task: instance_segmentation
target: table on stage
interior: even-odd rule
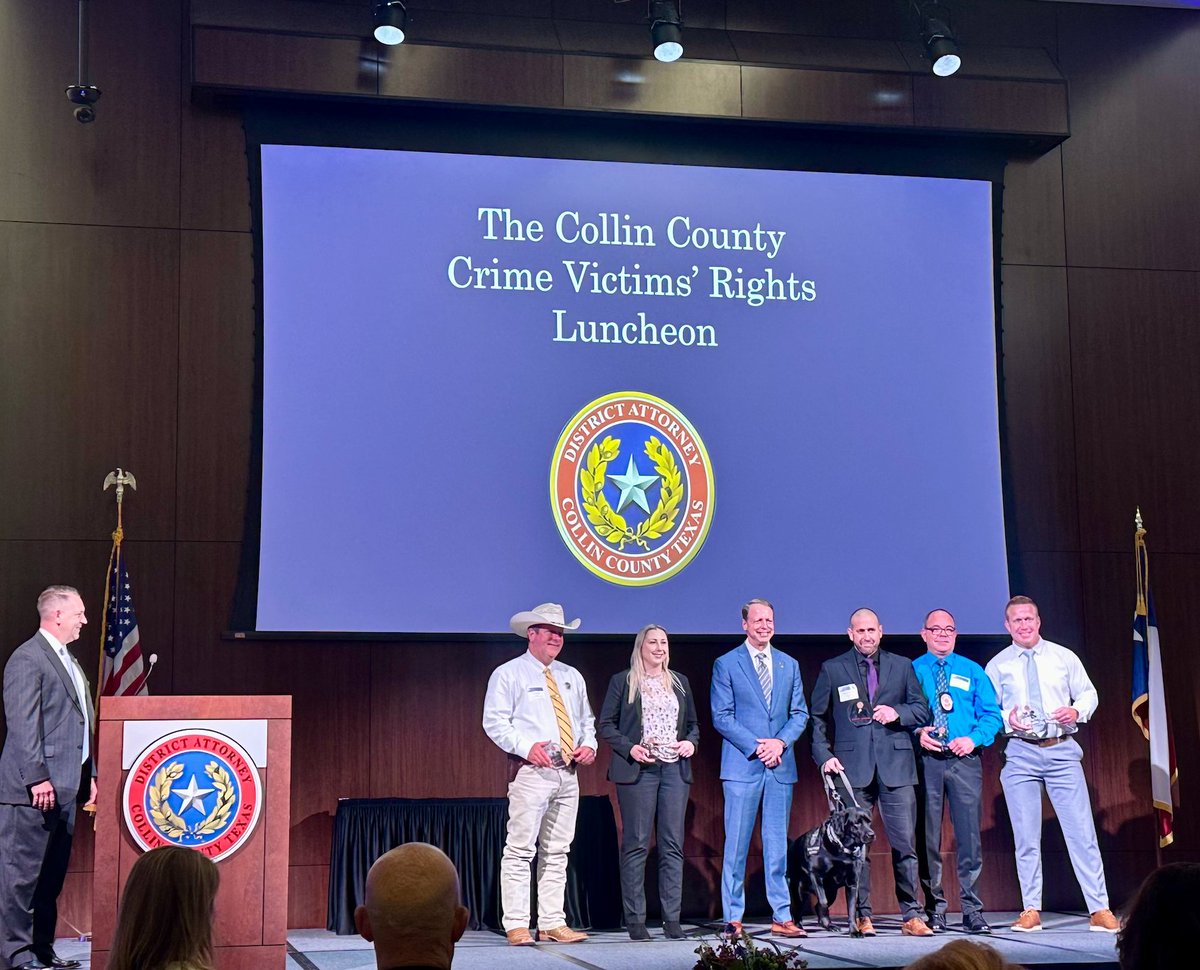
[[[459,870],[464,904],[471,910],[470,929],[501,929],[499,870],[507,823],[507,799],[499,798],[423,799],[339,799],[334,823],[326,928],[339,934],[355,934],[353,916],[356,906],[363,902],[366,874],[376,858],[392,848],[409,841],[425,841],[444,850]],[[608,796],[582,796],[580,802],[576,834],[569,859],[566,894],[566,917],[570,926],[594,929],[616,929],[622,925],[618,843],[613,809]],[[536,914],[536,886],[531,911]]]

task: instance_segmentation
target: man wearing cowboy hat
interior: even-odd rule
[[[483,727],[488,736],[508,754],[513,772],[508,791],[509,813],[506,842],[501,862],[502,920],[510,945],[531,945],[536,941],[530,931],[530,862],[538,854],[538,939],[569,944],[586,939],[586,934],[566,926],[564,909],[567,857],[574,836],[579,794],[576,766],[592,764],[596,750],[594,719],[581,673],[556,659],[562,648],[564,631],[579,628],[579,618],[567,624],[561,604],[547,603],[511,617],[510,626],[517,635],[528,639],[529,651],[493,670],[484,700]]]

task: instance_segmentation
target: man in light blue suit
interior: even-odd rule
[[[724,793],[725,842],[722,877],[722,902],[726,936],[740,935],[745,905],[744,883],[748,850],[756,814],[762,805],[762,839],[766,893],[772,909],[772,935],[795,938],[807,935],[792,917],[786,877],[787,833],[797,768],[792,747],[806,727],[808,715],[799,668],[795,660],[770,645],[774,630],[773,606],[764,599],[751,599],[742,609],[742,624],[747,636],[744,643],[715,661],[711,689],[712,722],[723,738],[720,776]]]

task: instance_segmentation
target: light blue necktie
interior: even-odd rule
[[[1024,652],[1024,657],[1027,664],[1026,673],[1028,698],[1029,704],[1036,713],[1044,715],[1045,713],[1039,678],[1037,670],[1034,651],[1029,649]]]
[[[767,667],[764,655],[760,653],[756,656],[757,674],[768,708],[770,707],[772,697],[770,673]]]
[[[66,648],[63,647],[56,651],[61,663],[63,664],[75,690],[77,700],[84,715],[84,730],[81,763],[86,763],[90,755],[90,726],[87,720],[87,704],[85,688],[81,682],[80,675]]]

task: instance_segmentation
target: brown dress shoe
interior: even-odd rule
[[[1039,911],[1035,909],[1025,909],[1011,926],[1010,929],[1015,932],[1033,932],[1042,930],[1042,926]]]
[[[800,938],[807,937],[806,931],[792,919],[781,923],[773,920],[770,931],[771,935],[790,938]]]
[[[536,941],[528,928],[519,928],[507,931],[506,936],[510,945],[517,946],[528,946],[535,945]]]
[[[858,934],[865,937],[873,937],[877,935],[870,917],[856,919],[855,927]]]
[[[1089,920],[1089,931],[1116,933],[1120,931],[1120,925],[1111,910],[1105,908],[1091,914]]]
[[[589,938],[587,934],[564,925],[549,930],[539,931],[539,940],[562,943],[575,943]]]
[[[722,935],[726,940],[734,940],[740,937],[743,931],[743,925],[742,921],[730,921],[725,924]]]
[[[1014,933],[1037,933],[1039,929],[1042,929],[1042,916],[1039,915],[1037,910],[1022,910],[1020,916],[1016,917],[1016,922],[1012,924],[1009,928]]]
[[[934,936],[933,930],[919,917],[912,917],[902,924],[901,931],[903,936],[930,937]]]

